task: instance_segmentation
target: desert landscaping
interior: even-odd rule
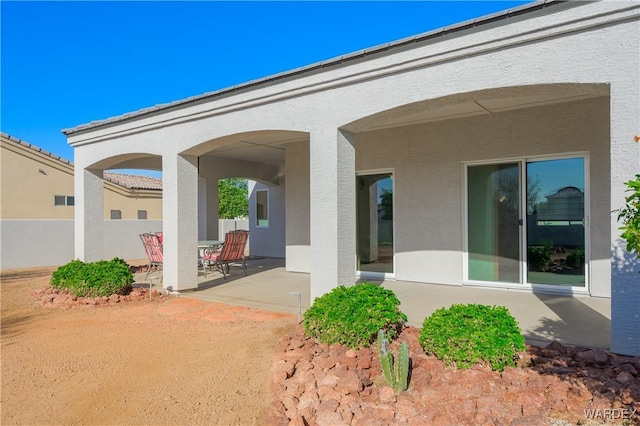
[[[115,425],[119,424],[162,425],[203,424],[240,425],[263,424],[268,415],[271,392],[270,385],[274,346],[295,324],[295,316],[180,298],[155,297],[151,302],[145,296],[142,300],[75,305],[51,302],[50,295],[34,293],[48,284],[52,269],[31,269],[3,272],[1,288],[2,320],[1,358],[2,364],[1,425],[49,425],[58,424]]]
[[[564,346],[554,342],[543,348],[532,346],[519,358],[520,368],[508,368],[502,373],[480,366],[467,370],[456,370],[421,352],[415,327],[406,327],[392,346],[396,351],[400,340],[410,344],[412,369],[408,391],[396,392],[385,384],[375,348],[354,350],[338,345],[325,345],[306,338],[293,315],[154,293],[151,301],[146,289],[136,287],[130,295],[89,299],[75,298],[47,287],[53,268],[3,271],[1,288],[2,318],[2,425],[85,424],[133,424],[148,425],[207,424],[232,425],[371,425],[412,424],[416,425],[481,424],[557,425],[614,423],[637,424],[640,418],[640,357],[622,357],[600,350]]]

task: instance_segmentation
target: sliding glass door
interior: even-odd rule
[[[534,284],[550,284],[566,286],[585,286],[585,203],[584,158],[578,158],[552,160],[526,163],[527,197],[527,282]]]
[[[467,275],[470,281],[581,287],[586,287],[585,202],[585,161],[582,157],[555,159],[526,160],[497,164],[468,165],[467,172]]]
[[[357,214],[357,266],[360,273],[389,274],[394,273],[393,202],[393,181],[391,172],[379,174],[362,175],[356,176],[356,184],[357,198],[356,202]]]
[[[485,281],[512,282],[516,283],[520,281],[520,241],[519,220],[520,204],[519,177],[520,171],[518,162],[505,164],[471,166],[468,170],[468,271],[470,280]]]

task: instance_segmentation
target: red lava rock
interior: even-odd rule
[[[31,296],[37,304],[50,308],[58,308],[66,310],[74,308],[98,306],[103,307],[113,306],[122,302],[135,302],[148,301],[149,297],[148,289],[144,288],[135,289],[130,293],[136,296],[114,294],[108,297],[105,296],[93,298],[89,297],[78,297],[68,291],[60,289],[55,289],[49,286],[46,286],[41,289],[32,292]],[[161,294],[158,299],[165,298]],[[158,292],[154,289],[153,291]]]
[[[388,386],[383,386],[379,391],[379,398],[381,402],[388,403],[396,402],[396,398],[394,389]]]
[[[623,371],[617,375],[616,380],[619,383],[623,385],[627,385],[633,383],[634,379],[633,375],[627,371]]]
[[[356,373],[352,371],[348,371],[342,376],[339,382],[335,387],[335,390],[344,394],[356,393],[363,389],[363,385]]]
[[[340,380],[340,378],[336,375],[332,374],[329,374],[325,375],[320,378],[317,377],[317,383],[318,387],[323,387],[323,386],[332,388],[336,386]]]
[[[638,375],[638,371],[636,369],[632,364],[629,363],[619,364],[618,369],[620,371],[627,372],[635,376],[637,376]]]
[[[503,373],[492,371],[484,364],[468,370],[456,370],[415,347],[419,333],[416,328],[406,327],[391,348],[397,351],[398,341],[409,342],[412,366],[408,391],[396,394],[384,382],[376,349],[367,348],[354,351],[355,357],[351,358],[349,350],[338,345],[320,345],[310,339],[305,339],[302,328],[298,327],[279,347],[273,366],[285,359],[297,366],[289,377],[275,389],[274,406],[288,424],[344,424],[373,426],[377,425],[406,424],[414,425],[493,424],[531,425],[546,424],[549,418],[562,418],[575,424],[586,422],[585,408],[640,410],[640,380],[637,376],[640,357],[622,357],[597,349],[568,347],[554,341],[543,348],[531,346],[518,358],[528,361],[525,367],[506,367]],[[288,343],[296,340],[296,349]]]
[[[318,410],[318,412],[315,419],[318,426],[337,426],[348,425],[343,420],[342,415],[334,411]]]
[[[576,354],[576,359],[583,362],[588,363],[600,363],[602,364],[608,362],[608,355],[605,351],[597,349],[590,349]]]
[[[345,354],[346,357],[349,358],[355,358],[357,356],[356,352],[352,349],[348,349]]]

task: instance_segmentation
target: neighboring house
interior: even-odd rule
[[[0,269],[57,265],[63,264],[74,258],[74,218],[75,204],[73,163],[10,135],[0,132]],[[101,184],[101,197],[104,201],[101,220],[109,230],[102,246],[106,257],[122,257],[128,259],[144,258],[145,254],[138,237],[138,233],[161,230],[162,224],[162,179],[148,177],[110,173],[105,173],[104,180]]]
[[[0,210],[0,219],[73,219],[75,199],[74,194],[74,167],[72,162],[5,133],[0,133],[0,184],[1,203]],[[104,219],[162,219],[162,180],[151,177],[110,173],[104,173]]]
[[[165,245],[164,284],[180,291],[197,287],[197,266],[192,260],[199,229],[211,239],[217,238],[217,179],[228,177],[250,178],[268,186],[268,192],[253,191],[251,225],[252,239],[280,235],[288,271],[310,272],[311,300],[341,284],[352,284],[361,276],[460,286],[487,286],[513,290],[611,298],[611,350],[619,353],[640,355],[640,289],[636,256],[626,252],[613,211],[623,204],[626,182],[640,169],[640,145],[632,141],[640,132],[640,3],[634,1],[568,2],[550,1],[535,3],[336,58],[227,89],[64,130],[76,154],[76,208],[84,213],[76,218],[76,256],[89,260],[103,258],[102,246],[94,243],[107,235],[98,218],[103,209],[101,190],[103,170],[125,167],[162,169]],[[531,219],[530,201],[556,188],[579,187],[585,197],[573,197],[571,209],[584,211],[584,221],[571,221],[573,241],[559,240],[549,224]],[[283,210],[284,228],[272,226],[275,206]],[[530,222],[543,227],[545,241],[537,241]],[[206,207],[198,203],[198,193],[207,199]]]

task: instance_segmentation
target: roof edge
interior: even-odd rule
[[[53,160],[69,166],[74,167],[74,163],[70,161],[23,140],[14,136],[8,134],[4,132],[0,132],[0,136],[19,145],[51,158]],[[160,179],[147,176],[141,176],[144,178],[153,179],[159,181],[160,188],[154,188],[138,187],[134,185],[128,185],[118,181],[118,180],[106,175],[115,175],[132,176],[136,177],[142,175],[133,175],[104,172],[103,176],[103,180],[110,182],[118,186],[126,189],[137,190],[162,191],[162,180]]]
[[[311,71],[339,65],[349,61],[377,54],[401,47],[469,29],[543,9],[551,6],[572,2],[568,0],[539,0],[534,2],[464,21],[411,36],[388,43],[378,45],[283,72],[260,78],[229,87],[193,96],[167,103],[161,104],[116,116],[60,130],[67,136],[87,130],[125,121],[131,119],[208,99],[230,94],[238,91],[307,73]]]

